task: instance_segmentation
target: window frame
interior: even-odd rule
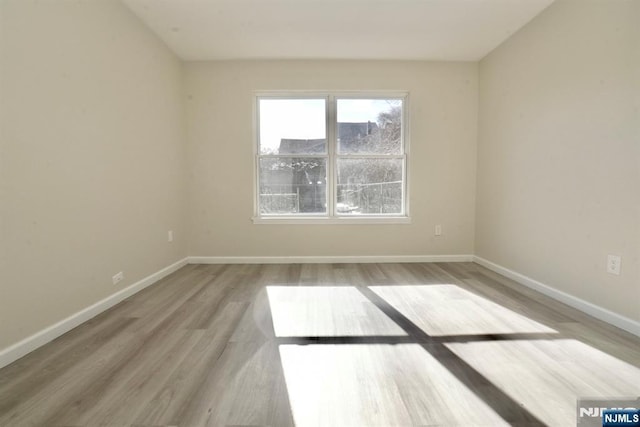
[[[409,120],[409,91],[254,91],[253,102],[253,215],[252,220],[254,224],[407,224],[411,222],[409,211]],[[326,191],[327,209],[325,213],[287,214],[260,214],[260,158],[289,157],[285,155],[260,155],[260,103],[262,99],[325,99],[326,150],[325,154],[296,155],[296,157],[313,157],[326,159]],[[402,159],[402,212],[389,214],[338,214],[337,207],[338,159],[350,159],[348,158]],[[401,134],[403,151],[399,154],[339,154],[337,138],[337,101],[343,99],[397,99],[402,101],[402,121]]]

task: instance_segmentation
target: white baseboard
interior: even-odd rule
[[[640,322],[633,320],[554,288],[480,257],[471,255],[415,255],[413,256],[319,256],[269,257],[188,257],[158,271],[49,327],[42,330],[0,351],[0,368],[4,367],[108,309],[134,294],[153,284],[187,264],[282,264],[305,263],[405,263],[428,262],[474,262],[552,298],[640,337]]]
[[[532,289],[594,317],[631,333],[640,337],[640,322],[636,321],[574,296],[537,281],[531,278],[501,266],[478,256],[474,256],[472,261],[515,281],[520,284]]]
[[[132,295],[151,285],[179,269],[187,264],[189,259],[185,258],[171,265],[160,270],[125,288],[70,316],[4,349],[0,350],[0,368],[6,366],[27,354],[51,341],[110,308]]]
[[[229,257],[193,256],[188,258],[189,264],[297,264],[320,263],[412,263],[435,262],[473,262],[473,255],[408,255],[406,256],[301,256],[251,257]]]

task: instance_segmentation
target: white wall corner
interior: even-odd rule
[[[184,258],[146,277],[131,285],[60,321],[4,349],[0,350],[0,368],[6,366],[87,321],[105,311],[115,305],[158,281],[188,264],[188,258]]]
[[[518,283],[583,312],[591,316],[638,336],[640,336],[640,322],[631,319],[562,291],[558,290],[551,286],[542,283],[524,275],[480,257],[474,256],[472,261],[508,278],[513,280]]]

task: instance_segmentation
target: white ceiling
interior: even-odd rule
[[[555,0],[121,0],[183,60],[252,59],[388,59],[474,61],[482,58]]]

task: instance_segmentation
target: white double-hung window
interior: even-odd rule
[[[407,93],[353,95],[330,93],[302,93],[290,94],[269,93],[256,95],[256,174],[254,223],[303,222],[346,222],[408,222],[407,189]]]

